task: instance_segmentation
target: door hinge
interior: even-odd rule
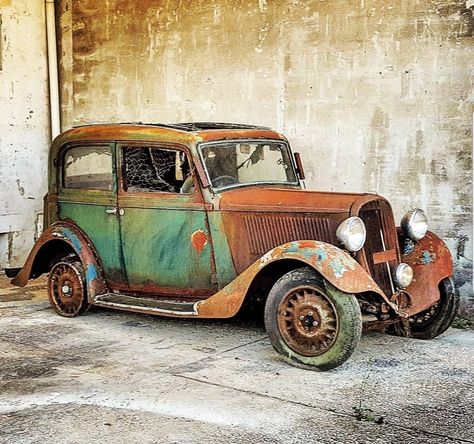
[[[211,276],[211,284],[214,285],[218,284],[218,277],[217,273],[212,273]]]

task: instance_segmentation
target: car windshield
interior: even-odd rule
[[[296,185],[298,182],[288,146],[284,143],[276,141],[230,141],[215,143],[203,144],[201,148],[202,157],[213,189],[221,189],[254,184],[289,184]]]

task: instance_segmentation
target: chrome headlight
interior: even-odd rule
[[[421,239],[426,235],[428,228],[428,221],[426,216],[423,210],[419,209],[415,209],[406,213],[402,219],[401,226],[406,235],[413,240],[417,241]]]
[[[365,242],[366,238],[366,230],[365,226],[363,222],[359,217],[354,216],[348,218],[340,224],[336,232],[336,236],[343,246],[348,250],[354,252],[359,251],[363,246]]]
[[[413,270],[411,266],[405,263],[400,263],[395,271],[395,275],[394,279],[396,284],[399,288],[405,288],[409,286],[413,279]]]

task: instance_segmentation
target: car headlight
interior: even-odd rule
[[[426,235],[428,228],[428,221],[426,216],[423,210],[419,209],[415,209],[406,213],[402,219],[401,226],[406,235],[413,240],[417,241],[421,239]]]
[[[399,288],[405,288],[409,286],[413,279],[413,270],[411,266],[405,263],[400,263],[395,271],[395,275],[394,279],[396,284]]]
[[[343,246],[348,250],[354,252],[359,251],[363,246],[365,242],[366,238],[366,229],[364,224],[362,220],[357,216],[353,216],[348,218],[340,224],[336,232],[336,236]]]

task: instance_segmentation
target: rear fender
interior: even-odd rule
[[[284,259],[295,260],[314,269],[332,284],[336,288],[345,293],[355,294],[366,292],[375,292],[391,307],[396,311],[396,306],[392,303],[363,267],[358,263],[346,252],[328,243],[309,240],[286,243],[271,250],[255,262],[224,288],[213,296],[197,304],[196,308],[200,317],[230,317],[235,315],[241,307],[251,283],[262,269],[273,262]]]
[[[47,228],[36,242],[20,272],[11,282],[14,285],[22,287],[26,285],[29,279],[33,277],[32,274],[36,265],[35,261],[42,257],[41,253],[46,251],[46,249],[59,241],[63,242],[69,246],[80,259],[84,267],[87,292],[89,301],[92,301],[95,295],[105,293],[107,290],[101,267],[91,243],[87,237],[75,224],[65,221],[61,221],[53,224]]]

